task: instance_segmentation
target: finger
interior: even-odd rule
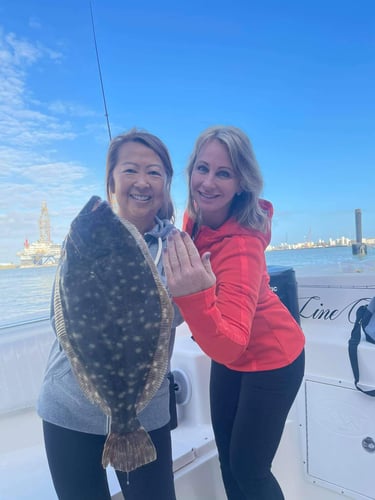
[[[180,289],[177,282],[179,278],[179,271],[172,271],[170,264],[169,254],[166,248],[163,251],[163,263],[166,280],[166,283],[168,290],[172,297],[176,296],[180,294],[181,295]]]
[[[212,271],[210,260],[210,252],[205,252],[202,256],[201,260],[204,267],[208,274],[210,274]]]
[[[167,242],[167,249],[166,251],[168,256],[168,260],[169,266],[172,272],[176,272],[180,270],[181,266],[179,256],[179,254],[176,247],[175,235],[171,233],[168,237]]]
[[[173,275],[173,273],[171,269],[170,259],[169,258],[169,254],[167,248],[164,248],[162,256],[163,266],[164,272],[168,281],[170,280]]]
[[[204,253],[201,260],[204,267],[208,275],[216,281],[216,277],[212,269],[211,262],[210,260],[211,254],[210,252],[205,252],[207,253]]]
[[[197,264],[198,261],[200,263],[201,259],[198,251],[194,243],[191,238],[185,231],[181,232],[181,240],[182,240],[184,244],[191,263],[192,265]]]
[[[181,270],[185,270],[192,267],[192,264],[189,253],[189,250],[185,242],[185,238],[183,238],[181,232],[177,232],[172,235],[174,246],[175,252],[180,264]],[[188,238],[190,239],[188,235],[185,233]]]

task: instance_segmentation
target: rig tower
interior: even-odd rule
[[[61,245],[54,244],[51,239],[51,228],[49,215],[46,201],[42,201],[41,211],[39,219],[39,238],[36,242],[31,243],[26,239],[24,243],[24,250],[16,254],[20,257],[21,267],[31,267],[51,265],[56,265],[60,259],[61,251]]]

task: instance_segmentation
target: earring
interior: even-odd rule
[[[110,202],[111,207],[114,213],[118,213],[119,208],[116,197],[112,194]]]

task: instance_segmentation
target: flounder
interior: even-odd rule
[[[103,468],[110,464],[116,469],[128,472],[156,459],[156,452],[150,437],[137,418],[138,413],[147,405],[161,385],[168,367],[168,351],[173,308],[167,292],[161,280],[143,237],[132,224],[119,218],[105,201],[94,195],[73,221],[64,242],[61,259],[56,273],[54,289],[55,324],[57,336],[70,361],[76,377],[85,395],[93,402],[99,405],[110,418],[110,430],[105,443],[102,459]]]

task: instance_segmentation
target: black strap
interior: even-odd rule
[[[371,396],[375,396],[375,390],[371,390],[367,391],[362,389],[358,386],[359,378],[359,368],[357,350],[358,350],[358,346],[361,340],[361,334],[362,318],[367,311],[368,313],[367,306],[361,306],[357,309],[356,316],[356,320],[353,328],[351,334],[351,336],[348,342],[348,349],[349,357],[354,377],[354,382],[357,389],[365,394]]]
[[[169,380],[169,388],[170,402],[169,406],[170,414],[170,430],[176,429],[178,425],[177,412],[177,408],[176,397],[175,386],[174,377],[172,372],[169,372],[167,376]]]

